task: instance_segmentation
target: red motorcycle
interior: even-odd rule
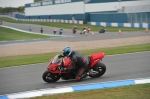
[[[57,30],[53,30],[53,33],[56,34]]]
[[[62,66],[67,68],[71,66],[71,60],[69,58],[65,57],[64,57],[61,55],[56,55],[55,57],[51,59],[49,63],[46,71],[44,72],[42,77],[45,82],[50,83],[55,82],[59,80],[61,77],[64,80],[75,79],[75,77],[76,77],[79,66],[76,66],[76,69],[72,72],[64,71],[66,72],[61,71]],[[100,53],[96,53],[92,54],[86,58],[89,58],[89,65],[87,70],[86,71],[87,75],[92,78],[100,77],[101,76],[106,72],[106,68],[105,63],[104,65],[101,61],[102,59],[105,55],[105,53],[103,52],[98,52]]]
[[[74,30],[73,28],[73,33],[74,35],[77,31],[76,27]]]

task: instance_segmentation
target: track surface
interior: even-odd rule
[[[0,95],[13,93],[26,91],[42,89],[49,88],[53,88],[58,87],[75,85],[84,84],[101,82],[119,80],[129,79],[142,78],[149,77],[150,75],[150,60],[149,62],[150,56],[150,52],[144,52],[140,53],[126,54],[121,55],[107,56],[104,58],[102,62],[107,66],[107,70],[105,74],[101,77],[92,79],[93,78],[86,79],[80,82],[73,80],[68,81],[60,80],[58,82],[49,84],[44,82],[42,79],[42,75],[43,73],[46,69],[48,63],[38,64],[29,65],[25,66],[16,67],[6,68],[0,69]]]

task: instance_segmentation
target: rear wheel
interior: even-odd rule
[[[60,78],[60,76],[58,75],[53,74],[48,71],[46,71],[44,72],[42,77],[45,82],[50,83],[58,81]]]
[[[102,76],[106,71],[106,67],[105,64],[104,64],[101,62],[97,63],[91,70],[90,68],[89,75],[90,77],[94,78]]]

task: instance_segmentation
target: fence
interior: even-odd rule
[[[93,22],[109,22],[113,23],[111,22],[122,23],[150,23],[150,12],[133,13],[119,13],[113,12],[111,13],[90,13],[90,20],[88,21]]]
[[[6,15],[0,15],[0,17],[5,17],[13,19],[19,21],[24,21],[37,22],[56,22],[65,23],[78,24],[83,24],[83,21],[81,20],[68,20],[54,19],[20,19]]]
[[[131,23],[150,23],[150,12],[147,12],[143,13],[128,13],[128,22]]]

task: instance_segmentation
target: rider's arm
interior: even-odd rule
[[[75,69],[76,59],[76,57],[74,55],[71,59],[72,62],[71,67],[66,69],[67,71],[71,71]]]

